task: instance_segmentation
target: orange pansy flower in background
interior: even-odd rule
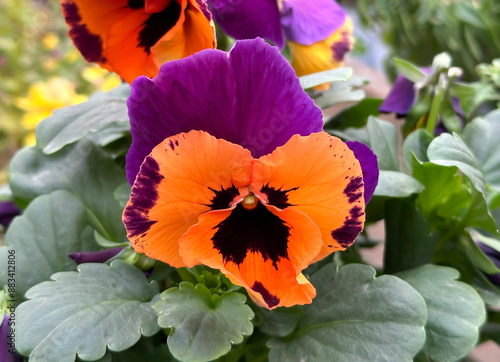
[[[75,45],[87,61],[97,63],[104,68],[117,73],[129,83],[142,74],[151,77],[156,76],[161,65],[168,61],[185,57],[203,49],[215,47],[215,36],[210,15],[203,0],[111,0],[107,1],[85,0],[63,0],[61,4],[66,21],[70,28],[69,34]]]
[[[132,137],[132,145],[127,155],[126,172],[132,187],[131,197],[123,213],[123,219],[129,240],[136,251],[176,267],[190,267],[201,264],[218,269],[237,285],[243,286],[258,305],[268,308],[310,303],[316,292],[302,272],[308,265],[352,244],[363,228],[365,203],[370,199],[377,182],[378,171],[376,158],[366,145],[359,143],[346,143],[322,131],[322,113],[302,89],[293,69],[276,48],[257,39],[237,42],[229,54],[216,50],[205,50],[185,59],[164,64],[155,80],[141,77],[134,81],[128,103]]]

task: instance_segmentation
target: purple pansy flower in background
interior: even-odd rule
[[[16,205],[14,202],[10,201],[6,201],[4,202],[0,202],[0,225],[3,225],[3,227],[7,228],[11,222],[14,217],[19,215],[21,211]]]
[[[500,252],[487,246],[480,242],[477,242],[477,244],[482,251],[492,262],[496,267],[500,269]],[[500,273],[496,273],[498,274],[485,274],[490,281],[495,285],[500,287]]]
[[[415,83],[411,81],[402,75],[398,75],[389,93],[379,108],[379,112],[384,113],[395,113],[397,118],[405,118],[408,113],[415,102],[417,97],[417,92],[415,87]],[[452,105],[463,127],[464,113],[460,106],[460,102],[458,98],[454,97],[451,97]],[[438,135],[448,131],[440,119],[435,129],[435,133]],[[420,70],[428,75],[430,71],[430,68],[425,67]]]
[[[292,57],[292,64],[298,76],[333,69],[342,66],[346,53],[351,50],[354,43],[352,35],[352,22],[346,15],[345,11],[333,0],[256,0],[252,1],[236,0],[208,0],[208,5],[214,19],[226,33],[237,39],[250,39],[258,37],[266,38],[282,49],[287,41]]]

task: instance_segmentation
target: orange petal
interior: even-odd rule
[[[351,150],[339,139],[324,132],[320,132],[304,137],[297,135],[293,136],[284,146],[278,148],[270,154],[262,157],[253,162],[251,190],[262,200],[285,210],[294,209],[306,214],[318,227],[321,231],[323,243],[322,248],[318,255],[314,258],[313,262],[323,258],[334,251],[343,250],[353,243],[358,234],[362,231],[365,217],[364,213],[363,182],[361,167]]]
[[[300,272],[310,264],[322,246],[321,235],[318,229],[307,216],[292,208],[281,210],[273,206],[265,206],[261,204],[255,209],[247,210],[240,204],[229,210],[211,211],[200,216],[197,224],[192,226],[179,242],[179,253],[188,267],[201,263],[219,269],[235,284],[245,287],[253,300],[260,305],[269,308],[310,303],[315,295],[315,289]]]
[[[229,208],[233,202],[246,196],[252,159],[249,151],[237,145],[213,137],[203,131],[193,131],[168,138],[155,147],[143,163],[133,186],[131,197],[123,213],[123,221],[126,227],[128,236],[135,250],[176,267],[186,265],[179,256],[178,241],[191,225],[195,224],[202,213],[212,210]]]
[[[291,41],[288,42],[292,58],[292,65],[296,72],[297,76],[300,76],[333,69],[344,66],[345,54],[352,49],[354,42],[352,21],[348,16],[344,24],[327,38],[311,45],[304,45]],[[319,90],[323,90],[328,89],[328,84],[315,87]]]

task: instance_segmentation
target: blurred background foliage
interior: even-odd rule
[[[60,2],[56,0],[0,0],[0,179],[0,185],[6,181],[6,167],[10,158],[18,147],[34,143],[33,131],[38,122],[50,115],[53,110],[73,104],[85,101],[89,94],[97,90],[108,90],[120,84],[119,77],[92,65],[87,64],[73,45],[67,34],[68,29],[61,14]]]

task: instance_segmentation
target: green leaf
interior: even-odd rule
[[[58,151],[67,145],[75,142],[83,138],[89,134],[94,134],[93,137],[97,144],[104,145],[117,138],[130,130],[130,126],[126,101],[130,91],[130,85],[123,85],[109,93],[102,93],[92,97],[86,102],[61,109],[57,111],[51,116],[44,120],[37,126],[35,134],[36,134],[37,145],[47,154],[51,154]],[[110,132],[115,136],[110,138]]]
[[[260,331],[271,336],[280,337],[284,337],[290,334],[294,331],[302,316],[302,306],[294,306],[289,308],[282,307],[272,310],[268,310],[264,308],[257,308],[255,319]]]
[[[453,106],[452,101],[450,97],[449,92],[446,92],[443,97],[439,110],[439,114],[446,129],[450,132],[462,132],[462,122],[459,117]]]
[[[471,237],[461,236],[459,239],[459,243],[468,258],[472,264],[482,271],[488,274],[495,274],[500,273],[499,269],[491,260],[487,255],[485,255],[476,243]]]
[[[456,280],[459,276],[458,271],[449,267],[426,265],[419,268],[398,274],[398,276],[413,286],[424,298],[428,308],[428,318],[425,328],[427,337],[423,351],[432,361],[455,361],[465,356],[474,346],[478,339],[478,329],[485,319],[485,308],[481,299],[471,286]]]
[[[382,99],[366,98],[353,106],[346,109],[327,121],[324,126],[324,128],[333,128],[341,130],[351,127],[360,128],[366,126],[369,115],[379,115],[378,109],[383,101]]]
[[[428,161],[427,153],[427,149],[432,140],[433,140],[433,136],[426,130],[420,127],[408,135],[403,144],[403,157],[405,165],[408,170],[413,170],[413,156],[420,162],[424,162]],[[411,155],[412,152],[414,156]]]
[[[486,190],[484,176],[479,162],[471,151],[461,138],[457,135],[452,135],[447,133],[443,133],[432,141],[428,148],[427,152],[429,160],[433,163],[448,167],[455,166],[465,175],[468,177],[473,187],[484,195],[486,195]]]
[[[500,109],[489,113],[485,118],[476,118],[464,128],[464,140],[481,165],[484,173],[486,183],[495,188],[500,189],[500,143],[497,136],[500,135]]]
[[[346,81],[352,76],[353,72],[351,68],[337,68],[335,69],[329,70],[315,73],[299,77],[300,82],[303,89],[308,89],[326,83],[344,81]]]
[[[425,339],[424,326],[427,314],[424,300],[411,286],[397,277],[386,275],[375,278],[376,271],[371,266],[356,264],[349,264],[337,270],[334,264],[328,264],[311,277],[311,282],[317,289],[317,295],[311,305],[305,305],[303,317],[295,334],[284,339],[271,338],[268,343],[271,348],[268,359],[272,362],[279,361],[378,361],[382,360],[403,361],[411,361],[413,357],[424,345]]]
[[[471,192],[468,203],[465,215],[462,217],[462,221],[463,225],[482,228],[490,232],[496,236],[498,236],[498,232],[496,223],[489,211],[485,200],[482,194],[472,189]]]
[[[113,351],[122,351],[134,345],[143,336],[152,336],[158,332],[157,315],[152,306],[157,300],[158,287],[155,281],[150,284],[142,271],[120,260],[115,260],[111,265],[95,263],[83,264],[78,267],[79,272],[63,272],[52,275],[53,281],[44,282],[30,289],[26,295],[30,300],[21,304],[17,309],[18,325],[18,338],[16,346],[21,353],[30,357],[30,361],[73,361],[77,355],[84,360],[95,360],[104,356],[107,347]]]
[[[414,83],[422,82],[427,76],[424,72],[421,71],[416,65],[412,63],[399,58],[394,57],[394,63],[398,72],[399,73]]]
[[[380,170],[378,183],[374,192],[374,196],[383,196],[399,198],[404,198],[420,192],[425,188],[421,183],[411,176],[401,172]]]
[[[384,212],[385,218],[386,246],[384,254],[384,273],[394,273],[416,267],[431,262],[438,240],[438,233],[430,233],[429,223],[420,213],[411,201],[395,199],[386,201]]]
[[[379,119],[375,117],[369,116],[367,124],[368,135],[370,142],[370,147],[377,157],[379,169],[382,170],[399,171],[398,148],[397,131],[395,126],[388,122]]]
[[[157,323],[163,328],[173,328],[167,340],[169,348],[174,357],[182,361],[210,361],[228,353],[231,348],[231,343],[238,344],[242,342],[245,335],[251,335],[253,331],[252,319],[254,314],[249,306],[245,304],[246,298],[243,294],[232,292],[219,295],[211,295],[210,291],[202,284],[194,285],[188,282],[182,282],[178,288],[171,288],[162,293],[161,298],[155,305],[155,309],[160,315]]]
[[[462,183],[462,179],[457,173],[457,167],[447,167],[428,162],[422,164],[415,162],[413,173],[414,177],[423,184],[425,188],[419,195],[416,202],[424,216],[428,217],[431,222],[435,215],[436,209],[443,204],[443,202],[461,190]]]
[[[31,203],[21,216],[14,219],[7,232],[5,240],[8,247],[15,250],[17,262],[20,267],[16,271],[16,291],[22,295],[32,286],[49,279],[52,273],[76,269],[76,263],[67,256],[72,252],[91,251],[100,250],[93,237],[93,233],[88,223],[85,207],[74,195],[66,191],[60,190],[48,195],[44,195],[37,198]]]
[[[119,203],[122,208],[124,208],[129,200],[130,199],[131,191],[131,187],[129,183],[125,182],[116,189],[114,193],[114,197]]]
[[[122,208],[117,200],[113,196],[114,191],[126,181],[124,170],[115,163],[113,159],[98,147],[86,139],[72,145],[68,146],[56,153],[47,156],[37,147],[26,148],[17,153],[11,162],[10,169],[11,177],[10,182],[13,193],[18,199],[31,200],[40,195],[47,194],[60,189],[68,190],[78,196],[87,209],[90,223],[102,236],[109,240],[120,242],[126,240],[126,234],[121,219]]]

